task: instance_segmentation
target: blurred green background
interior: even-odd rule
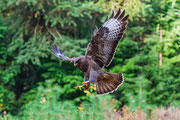
[[[1,0],[0,3],[0,108],[1,114],[0,119],[9,119],[38,120],[75,119],[79,120],[90,119],[95,119],[99,120],[108,119],[116,119],[116,116],[124,117],[121,111],[129,113],[138,110],[142,110],[146,115],[146,119],[150,119],[150,116],[153,110],[159,108],[180,107],[180,14],[180,1],[176,0],[97,0],[93,1],[87,0]],[[57,58],[51,54],[51,45],[55,44],[62,49],[65,54],[70,57],[76,57],[85,54],[88,42],[90,42],[95,23],[99,28],[105,20],[106,15],[110,15],[113,9],[116,13],[118,8],[125,9],[130,16],[125,34],[117,49],[114,59],[109,67],[104,69],[110,72],[117,73],[123,73],[125,78],[124,84],[115,92],[109,95],[97,96],[93,85],[88,91],[83,91],[75,90],[74,87],[81,84],[83,80],[83,74],[78,68],[74,68],[72,64]]]

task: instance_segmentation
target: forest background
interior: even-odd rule
[[[180,103],[180,23],[180,1],[176,0],[97,0],[93,1],[85,0],[1,0],[0,3],[0,108],[1,114],[0,119],[94,119],[116,119],[130,117],[137,119],[136,113],[141,115],[138,117],[151,119],[154,110],[165,111],[164,116],[171,114],[166,112],[170,109],[173,115],[174,111],[179,111]],[[90,90],[86,91],[82,90],[75,90],[74,87],[81,84],[83,80],[83,74],[78,68],[74,68],[72,64],[59,59],[52,55],[51,50],[51,45],[55,44],[62,49],[65,54],[70,57],[76,57],[85,54],[87,46],[91,39],[95,24],[100,27],[108,14],[110,16],[112,9],[117,13],[118,8],[125,9],[130,16],[125,34],[117,49],[114,59],[109,67],[104,69],[110,72],[117,73],[123,73],[125,78],[124,84],[115,92],[109,95],[99,96],[96,95],[95,86],[91,86]]]

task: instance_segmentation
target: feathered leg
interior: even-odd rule
[[[98,74],[99,75],[98,71],[92,70],[90,72],[90,77],[88,81],[93,84],[95,84],[98,78]]]
[[[90,73],[90,77],[87,76],[89,75],[85,75],[84,82],[81,83],[84,85],[75,87],[76,89],[80,89],[80,91],[82,86],[86,91],[89,87],[91,82],[92,84],[96,83],[98,75],[97,71],[91,70]],[[88,78],[89,78],[89,79],[88,80]]]
[[[97,71],[92,70],[91,69],[90,74],[89,80],[87,80],[84,82],[82,82],[83,85],[87,85],[84,87],[86,91],[89,87],[91,82],[92,84],[96,83],[98,76],[98,75]]]

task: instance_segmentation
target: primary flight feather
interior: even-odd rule
[[[123,75],[122,73],[112,73],[104,71],[101,69],[105,66],[107,67],[111,62],[114,56],[119,42],[122,38],[127,25],[127,22],[129,15],[125,15],[125,10],[121,12],[120,7],[117,12],[115,16],[113,10],[109,20],[107,15],[105,22],[99,30],[96,25],[93,33],[91,42],[88,45],[85,56],[82,56],[74,58],[70,58],[66,56],[66,55],[62,53],[61,49],[57,49],[56,45],[52,45],[52,52],[56,57],[69,61],[80,68],[80,70],[84,72],[85,76],[84,77],[84,81],[82,86],[77,86],[76,88],[82,89],[80,88],[83,87],[84,89],[88,89],[91,83],[96,85],[97,94],[103,94],[110,93],[114,91],[122,84],[124,80]]]

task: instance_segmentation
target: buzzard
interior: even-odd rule
[[[101,28],[98,29],[96,25],[91,40],[91,41],[88,45],[85,55],[86,56],[83,56],[72,58],[67,57],[64,53],[62,53],[61,49],[57,49],[56,45],[52,45],[52,52],[55,56],[64,60],[66,60],[72,63],[80,69],[85,74],[84,79],[84,83],[83,81],[81,86],[74,87],[77,89],[80,89],[80,91],[82,86],[85,90],[90,87],[90,83],[95,84],[96,84],[96,88],[97,94],[103,94],[110,93],[114,91],[123,83],[124,79],[123,74],[121,73],[112,73],[105,71],[102,70],[103,67],[108,67],[112,60],[114,56],[119,42],[122,38],[127,25],[127,21],[129,17],[129,15],[125,15],[125,10],[121,12],[120,7],[115,15],[113,10],[109,20],[107,15],[106,19]]]

